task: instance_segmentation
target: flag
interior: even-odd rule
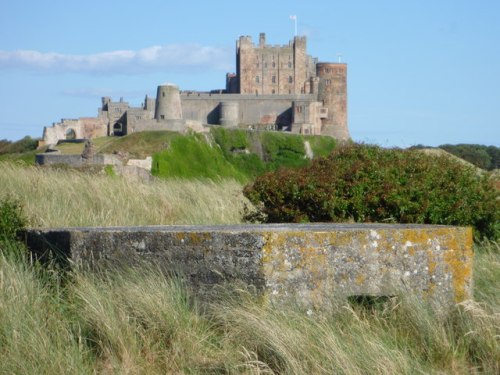
[[[292,20],[297,20],[297,16],[295,15],[291,15],[288,17]]]

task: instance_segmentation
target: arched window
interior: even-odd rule
[[[291,76],[289,76],[288,81],[290,83],[294,82],[293,81],[293,77]]]

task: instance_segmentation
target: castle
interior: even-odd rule
[[[297,35],[288,45],[266,45],[265,34],[261,32],[258,45],[254,44],[250,36],[241,36],[236,43],[236,73],[227,73],[225,90],[214,90],[207,92],[181,91],[173,84],[158,85],[156,99],[147,97],[140,107],[132,107],[121,98],[117,103],[104,96],[97,117],[72,119],[64,119],[44,129],[42,143],[50,145],[66,139],[88,139],[104,136],[120,136],[147,130],[204,131],[211,125],[256,129],[288,131],[294,133],[331,136],[340,140],[350,139],[347,123],[347,65],[342,63],[323,63],[308,55],[306,37]]]

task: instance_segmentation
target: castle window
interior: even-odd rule
[[[272,93],[273,94],[275,94],[275,90],[273,88]]]
[[[296,109],[297,113],[302,113],[302,106],[297,106]]]
[[[294,82],[293,81],[293,77],[291,76],[289,76],[288,81],[290,83]]]
[[[326,82],[327,85],[331,85],[331,80],[329,79],[327,79]]]
[[[292,67],[292,63],[290,62],[288,62],[288,68],[291,68]]]
[[[259,83],[260,81],[260,77],[258,76],[257,75],[255,81],[256,79],[256,83]]]
[[[267,68],[267,63],[266,64],[265,62],[264,67]]]
[[[272,65],[273,68],[275,68],[275,62],[273,62]]]
[[[258,63],[257,62],[256,67],[259,68],[260,64]]]
[[[276,76],[272,76],[272,83],[276,83]]]

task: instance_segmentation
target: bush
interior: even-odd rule
[[[23,214],[22,209],[20,202],[12,198],[7,197],[0,200],[0,242],[5,242],[16,241],[19,231],[23,230],[26,225],[26,220]]]
[[[315,160],[311,166],[299,169],[284,169],[261,176],[253,183],[245,187],[244,193],[255,205],[260,203],[268,222],[319,222],[323,221],[344,222],[348,221],[365,222],[421,223],[472,226],[480,237],[499,238],[499,203],[497,191],[486,177],[479,177],[473,170],[447,158],[428,155],[416,150],[384,149],[375,146],[357,145],[347,145],[335,149],[329,157]]]
[[[271,170],[277,169],[279,167],[300,167],[309,164],[309,159],[305,159],[304,139],[299,136],[282,132],[280,133],[264,132],[262,135],[262,146],[264,154],[264,159],[268,164]]]
[[[29,136],[25,136],[25,137],[15,142],[12,142],[4,139],[0,141],[0,155],[3,154],[22,153],[35,150],[38,145],[38,140],[34,139]]]

